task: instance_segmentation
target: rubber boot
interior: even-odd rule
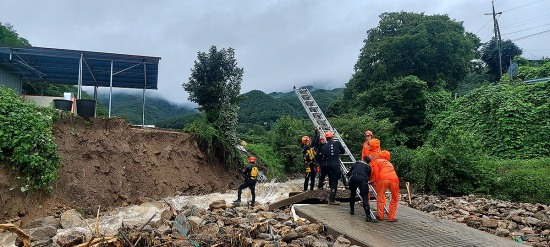
[[[354,215],[354,205],[350,205],[350,212],[349,210],[350,215]]]
[[[335,189],[331,190],[331,191],[329,195],[329,204],[332,205],[340,205],[340,202],[339,202],[335,200],[336,194],[336,189]]]
[[[380,222],[375,218],[373,218],[372,219],[371,214],[370,210],[365,207],[364,208],[366,216],[366,221],[369,222],[376,223]]]

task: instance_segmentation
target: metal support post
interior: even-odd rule
[[[111,114],[112,98],[112,94],[113,78],[113,60],[111,60],[111,64],[110,81],[110,85],[109,98],[109,102],[108,117],[111,118]]]
[[[145,62],[143,63],[144,69],[144,85],[142,99],[142,126],[144,129],[145,125],[144,123],[145,115],[145,94],[147,82],[147,79],[146,66]]]
[[[79,66],[78,81],[78,90],[77,99],[81,99],[82,83],[82,78],[83,60],[83,54],[82,52],[80,58],[79,62]]]
[[[94,86],[94,99],[95,103],[94,112],[94,117],[97,117],[97,96],[98,86],[96,86],[98,85]]]

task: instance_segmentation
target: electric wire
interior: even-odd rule
[[[515,7],[514,8],[503,11],[501,11],[502,13],[507,12],[521,8],[537,3],[541,2],[544,0],[541,0],[537,1],[527,4],[521,6]]]
[[[479,30],[475,32],[476,35],[486,26],[492,21],[491,19],[483,25]]]
[[[550,25],[550,23],[548,23],[546,24],[537,26],[529,28],[516,31],[503,34],[504,35],[512,34],[526,31],[538,28],[545,26],[546,26]]]
[[[532,23],[539,22],[544,20],[544,17],[546,17],[550,16],[550,14],[545,14],[547,15],[540,16],[533,18],[525,20],[518,22],[517,22],[507,25],[502,26],[501,29],[507,29]]]
[[[514,42],[527,39],[537,36],[542,35],[548,33],[550,33],[550,29],[549,29],[547,30],[546,30],[532,34],[520,37],[513,40],[512,41]]]

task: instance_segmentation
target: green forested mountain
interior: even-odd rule
[[[174,126],[167,126],[163,121],[180,116],[186,116],[191,117],[195,115],[189,113],[197,112],[193,109],[190,109],[183,106],[174,104],[162,98],[146,97],[145,102],[145,124],[152,124],[156,125],[162,122],[163,127],[171,128]],[[142,120],[142,98],[140,95],[122,94],[114,94],[112,98],[112,115],[121,117],[133,124],[141,124]],[[97,100],[108,108],[109,100],[108,95],[99,94]]]
[[[249,128],[256,124],[264,126],[266,122],[268,130],[277,119],[285,115],[300,119],[305,119],[307,116],[300,103],[297,97],[293,91],[284,93],[280,92],[275,92],[267,94],[258,90],[254,90],[242,95],[242,99],[239,105],[239,132],[245,132]],[[343,89],[339,88],[330,90],[318,89],[310,88],[315,99],[323,110],[324,110],[336,99],[341,96]]]

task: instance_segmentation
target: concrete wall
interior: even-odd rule
[[[49,107],[53,105],[53,100],[56,99],[63,99],[63,97],[43,96],[25,95],[23,98],[23,100],[29,102],[33,102],[40,106],[45,107]]]
[[[15,76],[0,68],[0,85],[13,89],[16,93],[21,94],[22,92],[22,83],[19,77]]]

